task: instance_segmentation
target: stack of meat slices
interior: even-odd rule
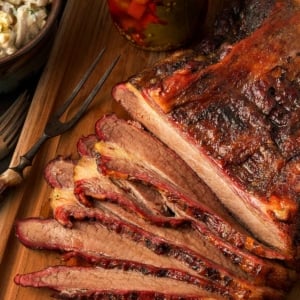
[[[75,160],[59,157],[50,162],[45,171],[45,176],[52,189],[51,197],[54,219],[28,219],[17,222],[16,230],[19,240],[28,247],[64,251],[66,258],[75,256],[85,261],[84,266],[55,266],[30,274],[16,275],[15,282],[24,286],[48,287],[57,291],[59,297],[66,298],[82,297],[97,299],[112,297],[126,299],[283,299],[296,279],[296,272],[283,263],[287,258],[281,252],[259,242],[235,220],[221,204],[213,193],[181,158],[136,122],[120,119],[113,115],[107,115],[97,121],[95,133],[80,139],[77,146],[80,158]]]

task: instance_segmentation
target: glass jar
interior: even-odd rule
[[[207,5],[207,0],[107,0],[110,13],[113,21],[120,33],[136,46],[143,49],[153,51],[172,50],[183,46],[189,42],[195,34],[200,34],[201,30],[201,26],[204,22]]]

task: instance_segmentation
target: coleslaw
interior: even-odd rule
[[[51,4],[52,0],[9,0],[5,1],[0,1],[0,58],[10,55],[14,53],[34,38],[42,29],[46,23],[48,15],[49,4]]]

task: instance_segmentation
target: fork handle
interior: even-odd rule
[[[22,177],[23,177],[23,172],[25,168],[32,165],[32,162],[34,158],[38,152],[40,148],[44,143],[44,142],[50,138],[47,134],[43,133],[40,137],[35,143],[24,155],[20,156],[20,161],[18,165],[14,167],[11,167],[10,169],[16,172]]]
[[[5,171],[5,172],[0,175],[0,195],[9,187],[18,185],[19,184],[23,181],[24,177],[23,176],[23,172],[25,168],[32,165],[32,161],[42,145],[46,140],[50,138],[49,136],[44,133],[43,134],[37,141],[28,151],[28,152],[21,156],[20,157],[20,161],[18,165],[14,167],[11,167]]]
[[[17,185],[22,182],[23,178],[19,173],[11,169],[7,169],[5,172],[0,175],[0,196],[8,187]]]

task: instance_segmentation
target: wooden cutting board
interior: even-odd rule
[[[111,21],[107,11],[106,1],[94,0],[68,0],[65,9],[55,43],[46,67],[40,80],[18,145],[10,165],[15,165],[20,157],[36,140],[41,133],[50,114],[56,108],[66,99],[79,79],[100,50],[105,47],[106,51],[102,61],[78,96],[78,102],[84,99],[109,64],[117,55],[122,54],[120,61],[98,95],[97,95],[88,112],[74,129],[61,136],[48,141],[42,148],[35,160],[32,167],[26,172],[25,181],[19,186],[11,190],[6,196],[5,202],[0,206],[0,300],[11,300],[28,299],[32,300],[51,299],[51,292],[41,289],[21,288],[13,283],[13,278],[18,273],[27,273],[60,263],[60,255],[47,251],[39,251],[29,250],[19,243],[14,234],[13,224],[16,219],[27,217],[46,217],[51,214],[48,201],[49,189],[43,178],[43,171],[47,162],[58,155],[71,155],[76,156],[76,141],[82,136],[93,132],[95,121],[106,113],[115,112],[121,116],[126,116],[125,112],[114,102],[111,96],[111,89],[116,83],[126,79],[167,54],[141,51],[135,48],[127,42],[118,34]],[[75,102],[73,108],[67,113],[69,117],[78,106]],[[289,299],[300,299],[299,292]],[[220,9],[213,4],[214,11]]]

